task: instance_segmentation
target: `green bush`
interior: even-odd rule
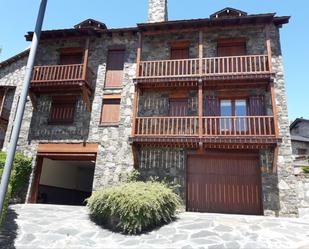
[[[309,166],[303,166],[302,169],[304,173],[309,174]]]
[[[19,153],[16,153],[14,160],[13,170],[12,170],[8,188],[6,195],[3,212],[1,217],[0,218],[0,223],[1,225],[3,221],[7,212],[7,209],[12,197],[22,200],[24,198],[26,189],[28,185],[29,179],[31,172],[32,166],[32,159],[23,155]],[[2,178],[3,169],[5,164],[6,154],[7,153],[1,152],[0,153],[0,175]]]
[[[157,182],[143,182],[137,181],[123,184],[94,192],[91,197],[87,200],[87,205],[94,220],[115,230],[119,230],[125,233],[132,234],[137,234],[160,225],[165,224],[171,221],[175,218],[177,208],[180,206],[180,198],[170,189],[163,183]]]

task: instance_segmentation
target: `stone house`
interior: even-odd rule
[[[154,177],[164,178],[178,185],[178,192],[182,197],[187,211],[195,211],[292,216],[297,214],[297,196],[292,164],[292,155],[279,29],[288,22],[290,17],[279,17],[274,14],[248,14],[239,10],[227,8],[202,19],[168,21],[167,0],[149,0],[149,21],[130,28],[110,29],[103,23],[90,19],[84,21],[69,29],[43,31],[39,47],[17,150],[33,157],[33,170],[27,196],[27,202],[79,204],[95,189],[117,183],[121,172],[129,172],[135,168],[139,170],[143,179]],[[10,116],[3,128],[4,150],[8,147],[17,103],[23,80],[27,56],[27,51],[0,64],[0,86],[5,104],[10,110]],[[31,41],[33,33],[29,32],[26,36],[27,41]]]
[[[290,126],[291,139],[292,143],[292,151],[294,156],[298,157],[309,155],[309,120],[302,118],[298,118],[294,120]]]

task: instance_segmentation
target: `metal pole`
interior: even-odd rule
[[[32,42],[27,63],[25,74],[24,82],[22,88],[18,105],[10,142],[8,150],[5,164],[1,180],[0,191],[0,215],[2,215],[3,208],[5,197],[7,190],[12,168],[19,135],[27,98],[29,86],[30,84],[34,62],[39,41],[47,3],[47,0],[41,0],[40,6],[36,23],[35,30],[33,35]]]

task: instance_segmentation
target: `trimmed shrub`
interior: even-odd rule
[[[32,167],[32,159],[23,155],[17,152],[14,159],[14,163],[13,167],[5,200],[3,212],[0,218],[0,225],[2,224],[6,216],[8,206],[12,199],[13,198],[20,201],[24,201],[25,195],[26,190],[29,182],[29,178],[31,173]],[[6,153],[0,151],[0,176],[2,177],[3,170],[5,163]]]
[[[181,203],[180,198],[169,188],[164,183],[156,182],[138,182],[131,182],[101,190],[94,192],[91,197],[87,199],[87,206],[89,207],[91,215],[96,222],[105,225],[114,230],[130,234],[137,234],[163,224],[168,223],[175,219],[176,211]]]
[[[303,166],[302,169],[305,174],[309,174],[309,166]]]

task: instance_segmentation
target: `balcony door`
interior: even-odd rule
[[[246,99],[239,99],[231,100],[227,99],[223,99],[221,100],[220,101],[220,112],[221,116],[220,121],[220,133],[229,134],[236,131],[237,134],[242,134],[246,132],[248,128],[247,123],[247,119],[244,117],[247,116],[247,103]]]
[[[60,64],[63,65],[80,64],[84,63],[83,62],[83,49],[81,48],[64,48],[66,49],[62,49],[60,55]]]
[[[174,60],[179,60],[181,61],[176,61],[171,63],[170,66],[170,71],[172,75],[177,75],[182,76],[180,75],[185,75],[187,71],[186,69],[187,67],[189,68],[193,66],[189,64],[188,65],[183,62],[182,60],[189,59],[189,43],[185,42],[175,42],[177,43],[173,43],[171,47],[171,55],[170,53],[171,58],[169,59]]]

